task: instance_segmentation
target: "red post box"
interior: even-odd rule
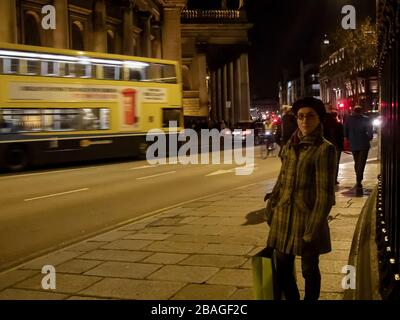
[[[128,89],[124,89],[122,92],[123,96],[124,119],[124,124],[129,125],[134,125],[136,121],[136,90],[129,88]]]

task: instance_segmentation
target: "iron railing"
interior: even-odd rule
[[[184,9],[181,13],[181,19],[182,23],[239,23],[246,22],[246,18],[245,11],[241,10],[216,10]]]
[[[400,84],[399,80],[400,68],[400,54],[399,50],[400,28],[400,2],[396,0],[378,0],[377,26],[378,32],[378,52],[379,72],[381,84],[381,112],[382,118],[381,141],[381,173],[379,178],[377,208],[377,232],[376,241],[378,249],[378,253],[380,284],[380,292],[383,299],[388,300],[400,300],[400,294],[400,168],[400,147],[399,143],[400,131],[400,119],[399,98]]]

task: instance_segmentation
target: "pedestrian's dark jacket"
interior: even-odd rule
[[[373,129],[371,121],[367,116],[360,114],[354,114],[346,118],[344,125],[344,137],[349,139],[350,145],[350,151],[357,151],[368,150],[370,147],[370,141],[373,137]]]
[[[303,240],[311,243],[315,251],[319,253],[326,253],[331,251],[331,244],[328,223],[327,219],[331,209],[335,202],[335,171],[337,159],[335,146],[322,137],[322,129],[318,128],[313,134],[299,138],[297,130],[284,148],[282,154],[283,161],[279,176],[266,207],[266,218],[270,228],[267,245],[283,253],[298,255],[302,255]]]
[[[325,117],[323,125],[324,138],[336,146],[338,152],[339,152],[343,151],[344,133],[344,129],[342,123],[338,121],[337,120],[333,115],[328,113]]]
[[[282,131],[281,142],[281,146],[283,146],[288,142],[292,135],[296,130],[298,128],[296,118],[292,113],[286,113],[286,114],[282,116],[281,123]]]

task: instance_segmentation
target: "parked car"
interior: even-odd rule
[[[241,134],[242,140],[243,141],[245,141],[247,135],[252,134],[251,130],[254,130],[254,141],[255,145],[258,145],[263,139],[265,131],[264,127],[264,123],[259,121],[253,121],[247,120],[249,121],[240,121],[236,123],[232,129],[232,135]],[[235,130],[241,130],[240,132],[238,131],[235,132]]]

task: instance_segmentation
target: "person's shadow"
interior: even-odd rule
[[[245,218],[246,218],[246,222],[241,225],[254,225],[258,224],[263,223],[266,221],[264,212],[265,210],[265,208],[264,208],[248,213]]]

